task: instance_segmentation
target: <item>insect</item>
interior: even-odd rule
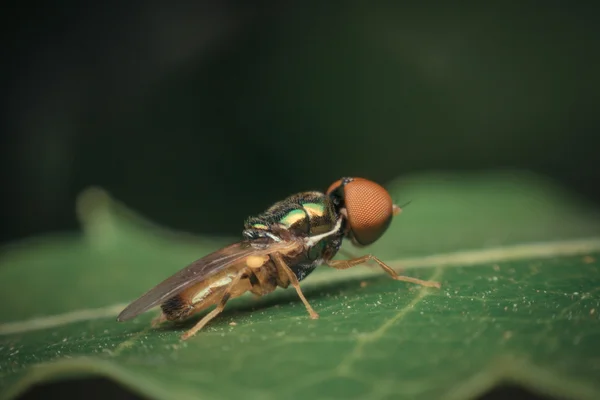
[[[304,296],[299,283],[318,266],[324,264],[336,269],[346,269],[372,260],[394,279],[432,287],[440,287],[439,283],[398,275],[393,269],[371,254],[345,260],[333,260],[345,237],[358,247],[367,246],[380,238],[390,225],[393,216],[401,213],[401,208],[394,204],[388,192],[379,184],[363,178],[342,178],[331,185],[325,193],[314,191],[298,193],[276,203],[261,214],[247,219],[242,233],[243,240],[216,251],[192,263],[147,292],[124,309],[118,317],[118,321],[129,320],[159,304],[163,312],[153,322],[154,326],[165,321],[180,321],[215,304],[214,309],[208,313],[194,326],[181,336],[185,340],[194,335],[223,310],[228,300],[249,292],[261,296],[271,293],[278,287],[286,288],[292,285],[313,320],[319,317]]]

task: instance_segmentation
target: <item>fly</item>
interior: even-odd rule
[[[371,254],[345,260],[333,260],[345,237],[358,247],[367,246],[380,238],[389,226],[393,217],[401,212],[401,208],[394,204],[388,192],[377,183],[361,178],[343,178],[333,183],[325,193],[315,191],[298,193],[276,203],[261,214],[247,219],[242,233],[243,240],[216,251],[192,263],[153,288],[125,308],[118,317],[118,321],[129,320],[159,304],[163,312],[152,323],[157,325],[165,321],[181,321],[216,304],[214,309],[204,316],[197,324],[182,335],[182,339],[188,339],[200,330],[210,321],[222,312],[228,300],[249,292],[261,296],[271,293],[278,287],[286,288],[292,285],[313,320],[319,317],[304,296],[299,283],[318,266],[324,264],[336,269],[347,269],[372,260],[394,279],[426,286],[440,288],[440,283],[398,275],[393,269]]]

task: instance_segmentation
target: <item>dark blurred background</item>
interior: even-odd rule
[[[50,231],[77,229],[74,207],[76,195],[89,185],[99,185],[129,206],[163,225],[199,233],[238,235],[245,217],[292,193],[308,189],[324,189],[339,176],[364,176],[384,183],[400,175],[419,171],[521,168],[547,175],[594,201],[600,201],[597,164],[600,123],[597,107],[600,90],[600,34],[597,7],[593,2],[513,2],[472,6],[433,2],[382,4],[354,1],[335,3],[295,1],[94,2],[52,1],[38,4],[18,2],[3,8],[2,83],[3,106],[1,156],[3,163],[2,242]]]

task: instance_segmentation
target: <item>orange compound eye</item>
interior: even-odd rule
[[[374,182],[361,178],[355,178],[340,180],[331,185],[327,192],[328,194],[334,191],[343,185],[343,195],[349,227],[353,238],[356,244],[365,246],[374,242],[382,236],[389,226],[392,218],[399,210],[397,206],[395,207],[389,194],[386,189]]]

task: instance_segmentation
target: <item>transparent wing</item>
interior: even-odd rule
[[[192,263],[154,287],[129,305],[119,314],[117,321],[123,321],[128,320],[160,304],[193,285],[231,266],[252,255],[265,255],[277,252],[286,253],[303,247],[302,241],[267,242],[258,240],[251,241],[244,241],[233,244],[216,251]]]

